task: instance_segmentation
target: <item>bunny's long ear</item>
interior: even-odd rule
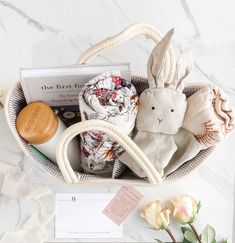
[[[154,48],[149,58],[147,66],[147,70],[149,86],[151,88],[159,88],[164,87],[164,81],[165,81],[162,74],[162,71],[164,64],[166,54],[171,41],[172,37],[174,33],[174,29],[171,29],[163,38]]]
[[[169,86],[169,88],[173,88],[178,90],[181,91],[184,89],[184,82],[190,73],[192,66],[192,57],[191,52],[187,51],[187,52],[182,53],[177,63],[176,68],[175,74],[174,78],[172,82]]]

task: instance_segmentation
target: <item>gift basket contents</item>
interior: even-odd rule
[[[200,84],[188,85],[187,80],[191,70],[192,63],[190,54],[186,52],[181,55],[175,65],[173,49],[170,44],[175,30],[171,29],[163,38],[157,29],[149,24],[133,24],[120,33],[101,42],[91,47],[81,55],[77,65],[57,68],[21,69],[21,79],[9,93],[6,104],[6,114],[9,125],[16,139],[27,156],[31,158],[35,165],[46,173],[61,180],[71,183],[105,183],[139,184],[155,184],[173,181],[188,174],[204,161],[218,143],[222,141],[234,129],[234,114],[226,94],[218,87],[212,84]],[[112,47],[137,35],[144,35],[153,40],[156,44],[149,57],[147,65],[147,78],[135,76],[131,73],[129,63],[87,65],[86,62],[100,51]]]

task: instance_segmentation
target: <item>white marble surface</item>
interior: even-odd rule
[[[164,33],[173,26],[177,29],[173,43],[177,54],[187,49],[191,49],[195,60],[193,74],[190,81],[197,82],[212,82],[223,88],[231,98],[231,102],[235,107],[235,64],[234,60],[235,50],[235,19],[234,14],[235,4],[233,0],[218,1],[200,0],[195,1],[179,0],[172,1],[148,0],[50,0],[36,1],[24,0],[18,1],[14,0],[8,1],[0,0],[0,87],[7,91],[19,77],[19,67],[56,66],[74,64],[78,55],[88,47],[105,37],[120,31],[129,24],[136,22],[147,22],[154,25]],[[144,194],[144,199],[124,224],[124,237],[119,241],[126,242],[152,242],[156,237],[166,241],[170,239],[162,232],[154,232],[145,228],[145,222],[139,218],[138,212],[143,205],[151,200],[160,199],[164,201],[179,193],[187,193],[202,201],[202,207],[198,219],[195,225],[200,231],[208,222],[216,229],[219,242],[226,236],[232,242],[234,188],[235,156],[234,146],[235,142],[235,135],[233,134],[219,146],[203,166],[178,183],[150,188],[140,187],[136,188]],[[0,110],[0,160],[15,165],[26,171],[31,180],[46,185],[56,192],[96,192],[105,193],[115,192],[120,188],[117,186],[98,186],[82,185],[72,186],[56,182],[31,167],[31,162],[25,158],[10,132],[5,121],[3,110]],[[146,61],[153,44],[142,38],[137,38],[113,50],[108,51],[99,55],[93,62],[130,61],[134,73],[145,74]],[[0,237],[3,232],[19,228],[25,220],[37,207],[35,203],[28,201],[21,201],[0,196]],[[54,239],[54,221],[49,226],[50,238],[48,242],[66,242]],[[170,226],[180,240],[178,224]]]

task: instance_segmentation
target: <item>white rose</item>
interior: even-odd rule
[[[160,204],[160,200],[149,203],[149,204],[145,206],[140,215],[147,220],[148,223],[156,229],[158,230],[161,229],[166,229],[170,222],[169,216],[171,212],[170,211],[168,208],[161,208]]]

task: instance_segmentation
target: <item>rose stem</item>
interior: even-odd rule
[[[173,235],[171,231],[167,228],[165,229],[171,238],[173,242],[173,243],[177,243],[176,240]]]
[[[197,239],[198,239],[198,242],[201,243],[201,240],[199,235],[198,234],[196,229],[193,224],[189,223],[189,225],[195,234]]]

